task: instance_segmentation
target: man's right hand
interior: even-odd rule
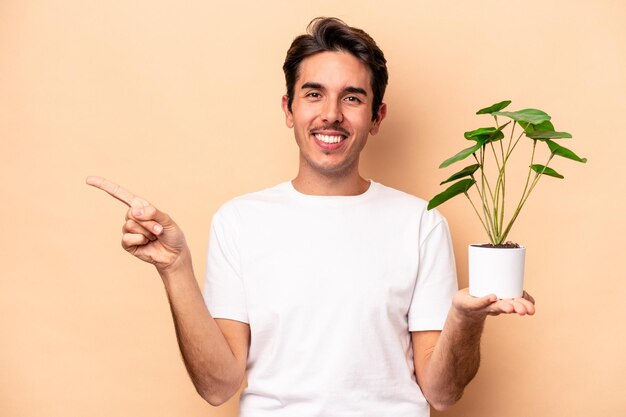
[[[248,324],[233,320],[223,319],[214,320],[206,306],[192,268],[190,252],[188,248],[182,231],[168,215],[158,210],[147,201],[135,195],[116,184],[99,177],[88,177],[86,183],[102,190],[129,206],[123,228],[122,246],[129,252],[140,259],[155,265],[164,282],[170,305],[181,352],[190,376],[197,390],[206,401],[216,406],[221,404],[230,398],[238,391],[245,376],[250,336],[250,329]]]
[[[123,227],[122,247],[133,255],[142,260],[153,264],[160,272],[164,272],[178,265],[185,259],[189,259],[189,252],[183,232],[169,216],[155,208],[146,200],[135,195],[118,185],[103,178],[95,176],[91,176],[86,178],[86,183],[102,190],[129,206],[126,216],[126,221]]]

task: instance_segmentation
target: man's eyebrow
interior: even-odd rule
[[[367,97],[367,93],[365,89],[358,87],[353,86],[349,86],[344,89],[344,93],[360,94]],[[322,84],[315,82],[305,82],[301,87],[301,89],[323,89],[323,88]]]
[[[366,96],[367,96],[367,91],[362,88],[358,87],[348,86],[347,88],[346,86],[345,92],[350,93],[356,94],[360,94]]]
[[[321,89],[322,87],[323,86],[319,83],[313,82],[305,82],[301,87],[301,89]]]

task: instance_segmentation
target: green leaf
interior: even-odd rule
[[[563,179],[565,177],[551,168],[538,164],[534,164],[529,167],[534,171],[538,173],[538,174],[551,176],[557,178]]]
[[[536,125],[540,124],[551,119],[551,117],[546,113],[540,110],[536,109],[524,109],[519,111],[511,112],[494,112],[493,115],[499,115],[507,117],[517,121],[527,122]]]
[[[552,124],[550,120],[547,120],[543,122],[538,124],[533,125],[535,131],[555,131],[554,125]]]
[[[487,142],[493,142],[498,141],[504,138],[504,135],[501,130],[498,130],[489,138]]]
[[[535,131],[533,132],[526,132],[526,136],[532,139],[538,140],[555,139],[568,138],[572,138],[571,134],[567,132],[543,131]]]
[[[465,193],[477,182],[473,179],[464,179],[450,186],[446,190],[432,198],[429,202],[428,207],[428,211],[436,207],[446,201],[460,194]]]
[[[505,128],[505,127],[511,123],[510,121],[504,124],[497,128],[499,129],[496,130],[501,131]]]
[[[511,122],[507,122],[499,127],[488,127],[480,128],[464,133],[464,137],[469,140],[483,141],[486,143],[500,140],[504,138],[504,135],[501,131]]]
[[[490,137],[493,133],[497,131],[497,128],[493,127],[487,127],[483,128],[479,128],[472,131],[466,132],[464,133],[464,137],[469,140],[475,140],[479,139],[483,137],[486,139]]]
[[[488,107],[482,109],[477,112],[476,114],[491,114],[495,112],[497,112],[507,107],[511,102],[510,100],[507,100],[500,102]]]
[[[578,156],[572,151],[566,148],[561,146],[549,139],[545,140],[545,141],[548,146],[553,154],[579,162],[586,163],[588,158],[582,158]]]
[[[465,149],[459,152],[455,155],[449,158],[442,163],[438,168],[445,168],[453,163],[464,159],[471,155],[481,148],[487,142],[484,140],[478,140],[476,145]]]
[[[471,175],[480,167],[480,164],[475,164],[466,167],[460,171],[454,174],[444,181],[439,184],[442,185],[463,177]]]
[[[555,131],[555,129],[552,123],[548,120],[541,123],[534,125],[530,123],[522,121],[518,121],[518,124],[524,129],[526,133],[537,131]]]

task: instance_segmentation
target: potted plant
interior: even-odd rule
[[[429,210],[458,195],[462,194],[466,196],[489,238],[489,243],[469,245],[469,279],[470,295],[481,296],[494,293],[500,298],[513,298],[522,296],[525,247],[507,240],[512,227],[540,178],[547,176],[561,179],[565,178],[549,166],[556,156],[583,163],[587,161],[555,141],[572,137],[570,133],[555,130],[549,115],[543,111],[531,108],[515,111],[503,111],[512,101],[506,100],[480,110],[475,114],[492,116],[495,126],[478,128],[464,133],[465,139],[470,141],[472,145],[446,160],[439,167],[443,168],[472,156],[475,163],[467,166],[452,175],[439,185],[455,182],[441,193],[432,198],[427,206]],[[508,207],[505,202],[513,197],[510,192],[512,181],[507,172],[512,154],[521,142],[528,143],[531,147],[529,164],[522,192],[515,197],[516,205]],[[542,164],[536,163],[538,147],[548,151],[547,160]],[[500,118],[511,119],[502,124]],[[505,213],[512,208],[511,214]]]

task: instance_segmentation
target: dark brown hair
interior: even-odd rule
[[[384,55],[371,36],[362,30],[349,26],[340,19],[319,17],[312,20],[307,27],[307,34],[296,37],[289,48],[283,67],[286,81],[288,102],[288,108],[291,112],[296,80],[298,76],[300,63],[306,58],[318,53],[328,51],[341,51],[351,53],[369,68],[371,79],[371,87],[373,92],[372,111],[372,121],[376,118],[379,109],[381,105],[388,80],[388,74]]]

